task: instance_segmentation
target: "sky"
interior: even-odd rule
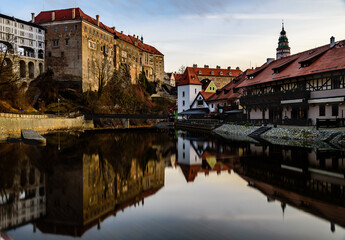
[[[144,42],[155,47],[165,55],[165,72],[172,72],[177,71],[181,65],[188,66],[195,64],[199,66],[208,65],[212,67],[218,65],[224,68],[229,66],[233,68],[238,67],[242,70],[253,67],[261,66],[269,58],[275,57],[278,40],[283,19],[290,44],[292,54],[296,53],[329,43],[331,35],[335,37],[336,41],[345,39],[345,0],[206,0],[70,0],[12,0],[0,5],[0,13],[16,17],[25,20],[30,20],[32,11],[37,14],[42,11],[79,7],[87,14],[94,17],[98,14],[103,23],[127,34],[143,36]]]

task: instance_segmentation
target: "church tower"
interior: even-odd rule
[[[284,29],[284,23],[282,23],[282,32],[281,30],[280,35],[278,43],[278,48],[276,50],[276,58],[277,60],[282,58],[285,57],[290,56],[290,49],[288,39],[286,35],[286,31]]]

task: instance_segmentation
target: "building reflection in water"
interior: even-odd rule
[[[8,144],[0,149],[1,160],[0,175],[0,231],[9,230],[33,221],[45,215],[46,211],[46,201],[45,178],[45,174],[37,168],[29,156],[37,153],[34,151],[38,149],[23,146],[21,147],[15,144]]]
[[[281,202],[282,214],[286,211],[287,206],[291,206],[322,218],[330,222],[330,230],[335,232],[335,223],[345,228],[345,180],[344,176],[345,170],[345,160],[344,152],[340,151],[316,149],[310,149],[272,145],[266,145],[242,142],[228,142],[210,137],[204,134],[180,132],[177,143],[178,155],[178,164],[182,170],[187,182],[193,182],[199,172],[207,174],[212,171],[220,172],[226,170],[230,173],[231,169],[233,170],[248,182],[248,186],[256,189],[267,196],[268,203],[276,200]]]
[[[134,205],[144,204],[144,199],[154,194],[164,186],[164,176],[165,160],[162,156],[163,146],[155,143],[153,138],[142,141],[129,155],[123,147],[130,147],[133,139],[126,134],[117,136],[113,135],[95,136],[93,146],[87,146],[86,150],[81,152],[73,145],[67,148],[61,147],[61,154],[58,160],[54,161],[48,170],[47,179],[47,215],[37,222],[37,227],[44,233],[73,236],[81,236],[89,229],[95,226],[100,230],[101,222],[110,216],[115,216],[117,212]],[[108,141],[107,145],[102,141]]]

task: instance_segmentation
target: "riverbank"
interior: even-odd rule
[[[345,129],[322,129],[317,131],[315,127],[285,126],[279,126],[277,127],[273,127],[259,136],[263,140],[273,144],[304,147],[334,148],[345,148]],[[245,141],[257,142],[257,139],[253,138],[249,136],[259,129],[261,127],[255,126],[237,125],[223,124],[223,125],[213,130],[213,132],[227,139],[233,140],[237,140],[241,139]]]
[[[31,129],[38,132],[45,132],[63,130],[79,130],[90,129],[94,128],[93,122],[85,120],[83,116],[72,118],[59,117],[47,115],[32,115],[18,114],[14,114],[0,113],[0,134],[20,134],[21,129]]]

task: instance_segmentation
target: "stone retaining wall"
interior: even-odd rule
[[[0,113],[0,133],[19,133],[23,129],[32,129],[36,131],[42,132],[58,130],[77,129],[88,129],[94,127],[92,121],[85,121],[84,116],[79,117],[75,118],[68,118],[50,117],[47,115],[36,115],[14,114],[8,114]]]

